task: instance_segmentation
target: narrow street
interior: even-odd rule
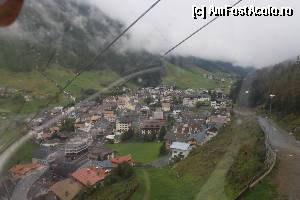
[[[44,174],[47,169],[47,167],[43,167],[39,169],[34,171],[34,172],[27,174],[26,177],[22,178],[18,183],[15,188],[12,195],[11,200],[27,200],[27,194],[29,191],[32,185]]]
[[[269,136],[271,144],[277,152],[277,156],[279,159],[279,163],[278,172],[275,177],[275,180],[279,188],[279,192],[285,196],[290,200],[299,200],[300,198],[300,164],[300,142],[296,141],[296,139],[291,135],[277,126],[272,120],[260,117],[258,119],[260,125],[266,134]]]

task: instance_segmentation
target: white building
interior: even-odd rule
[[[153,114],[153,119],[156,120],[160,120],[164,119],[164,116],[163,111],[155,111]]]
[[[183,106],[190,107],[195,107],[198,100],[196,98],[192,98],[188,97],[189,98],[184,98],[183,101]]]
[[[130,127],[131,127],[131,123],[127,120],[117,120],[116,123],[116,131],[119,132],[124,133],[128,131],[129,131]]]
[[[87,150],[88,148],[88,141],[89,140],[85,139],[78,137],[79,138],[74,138],[70,140],[70,141],[66,143],[65,148],[65,155],[76,155],[81,153]]]
[[[182,156],[182,159],[187,157],[190,152],[192,148],[190,144],[189,143],[179,142],[173,142],[170,147],[170,148],[172,152],[171,159]]]

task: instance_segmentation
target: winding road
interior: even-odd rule
[[[29,191],[32,186],[45,172],[48,168],[46,167],[42,167],[28,174],[18,182],[13,192],[12,196],[10,200],[27,200],[27,195]]]
[[[261,127],[268,136],[269,136],[271,144],[277,152],[277,156],[279,159],[279,164],[278,171],[275,177],[275,180],[279,188],[279,192],[290,200],[300,200],[300,142],[298,141],[291,135],[284,130],[277,126],[272,120],[262,117],[258,117],[258,121]]]

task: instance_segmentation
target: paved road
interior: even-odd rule
[[[165,156],[157,160],[150,162],[149,165],[151,165],[151,166],[159,168],[160,167],[164,167],[169,165],[169,161],[170,157],[169,155],[167,156]]]
[[[35,182],[44,174],[47,169],[47,167],[41,167],[41,168],[34,171],[28,174],[18,182],[13,192],[12,196],[10,200],[27,200],[27,195],[30,189]]]
[[[290,200],[300,200],[300,142],[298,141],[291,135],[277,126],[275,123],[268,119],[259,116],[258,120],[260,125],[267,135],[269,136],[271,144],[275,149],[277,151],[277,155],[279,159],[279,165],[278,172],[276,175],[275,179],[278,184],[280,192]]]

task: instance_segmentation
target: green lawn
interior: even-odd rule
[[[69,91],[75,96],[80,96],[81,93],[83,89],[91,89],[100,90],[107,86],[111,83],[115,81],[121,77],[116,73],[110,70],[95,70],[93,71],[87,71],[81,74],[67,89]],[[61,85],[66,85],[67,81],[72,79],[75,75],[75,73],[68,69],[58,66],[51,66],[46,72],[48,77],[56,81]]]
[[[231,80],[227,78],[225,83],[222,83],[218,81],[208,79],[205,75],[208,74],[214,74],[209,72],[208,72],[198,67],[194,67],[192,66],[188,68],[182,68],[173,64],[169,63],[166,63],[166,75],[163,79],[163,83],[171,85],[176,84],[176,86],[183,88],[188,88],[197,89],[204,88],[208,89],[223,88],[226,90],[224,91],[229,91],[230,85]]]
[[[255,200],[259,199],[268,200],[274,200],[278,196],[277,187],[273,181],[271,177],[266,177],[265,179],[253,188],[246,193],[243,198],[245,200]]]
[[[276,114],[272,114],[271,116],[269,115],[280,127],[289,132],[293,132],[294,135],[296,139],[300,141],[300,116],[299,116],[295,114],[291,114],[283,116],[277,116]],[[298,127],[297,131],[295,133],[295,128],[296,128]]]
[[[243,196],[243,199],[246,200],[254,200],[261,199],[265,200],[284,199],[288,199],[283,197],[279,192],[277,186],[275,182],[275,177],[278,172],[279,160],[277,160],[277,162],[275,166],[269,175],[267,176],[253,188],[245,193]]]
[[[233,141],[233,137],[237,134],[232,134],[231,127],[229,127],[221,132],[218,136],[208,143],[194,151],[188,158],[171,167],[163,168],[158,168],[138,169],[137,174],[139,178],[140,186],[132,198],[134,200],[138,200],[142,199],[146,200],[159,199],[173,199],[177,200],[186,199],[210,199],[224,199],[225,195],[224,189],[226,173],[232,162],[232,157],[237,151],[238,146]]]
[[[202,70],[194,68],[190,70],[181,68],[175,65],[168,63],[166,65],[166,75],[167,76],[163,77],[163,82],[166,84],[171,84],[169,85],[175,84],[179,87],[184,88],[190,88],[194,89],[205,88],[212,89],[216,87],[217,85],[215,81],[214,80],[210,80],[204,77],[204,74]]]
[[[0,84],[2,87],[5,86],[11,88],[20,89],[25,91],[32,92],[33,96],[48,96],[48,94],[52,94],[58,91],[58,90],[55,85],[50,82],[44,78],[41,74],[36,71],[28,72],[21,72],[19,73],[13,72],[3,69],[0,68]]]
[[[161,143],[155,142],[150,142],[148,143],[127,143],[111,144],[107,144],[107,147],[111,149],[116,150],[120,155],[124,155],[131,154],[136,162],[139,163],[145,164],[155,160],[159,158],[159,149],[161,145]]]
[[[138,190],[134,194],[130,200],[143,200],[141,199],[148,200],[154,199],[171,200],[183,200],[193,199],[198,190],[196,185],[193,182],[191,178],[178,176],[176,170],[169,168],[152,168],[148,169],[137,169],[137,173],[140,184]]]
[[[84,194],[74,199],[77,200],[108,200],[125,199],[132,194],[139,184],[136,176],[133,177],[128,179],[105,187],[98,189],[94,191],[90,194]]]

